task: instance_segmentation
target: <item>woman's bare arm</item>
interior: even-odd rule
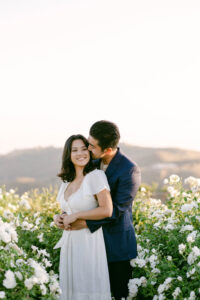
[[[113,207],[110,192],[106,189],[104,189],[96,195],[97,197],[98,202],[99,206],[93,209],[85,211],[81,211],[70,215],[65,216],[64,214],[63,218],[63,222],[65,226],[66,226],[71,223],[72,223],[78,219],[85,220],[99,220],[108,217],[112,216]]]

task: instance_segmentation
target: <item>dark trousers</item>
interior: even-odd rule
[[[111,262],[108,263],[111,289],[112,294],[115,298],[115,300],[121,300],[122,297],[126,298],[128,295],[129,294],[128,289],[128,283],[130,278],[131,280],[132,276],[132,268],[130,264],[130,260],[127,261]]]

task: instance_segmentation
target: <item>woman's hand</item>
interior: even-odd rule
[[[64,229],[69,229],[71,223],[75,222],[78,218],[77,214],[74,213],[74,214],[63,216],[63,221]]]
[[[63,215],[57,214],[58,215],[54,215],[53,220],[54,218],[54,222],[57,227],[61,229],[64,229],[63,219]]]

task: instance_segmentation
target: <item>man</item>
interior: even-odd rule
[[[90,220],[85,221],[79,220],[71,224],[71,230],[76,230],[88,227],[92,233],[102,226],[103,230],[107,255],[110,280],[111,290],[115,300],[119,300],[128,296],[128,282],[132,274],[132,269],[130,265],[130,259],[137,257],[137,248],[132,216],[132,204],[141,182],[141,175],[139,167],[119,151],[118,145],[120,137],[119,129],[114,123],[107,121],[98,121],[91,126],[89,136],[89,148],[95,161],[94,162],[98,168],[104,170],[110,187],[113,204],[113,213],[111,217],[96,221]],[[63,216],[57,219],[58,226],[62,227]]]

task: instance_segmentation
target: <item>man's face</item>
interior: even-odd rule
[[[93,159],[97,159],[101,158],[105,155],[105,151],[102,151],[101,147],[98,144],[98,140],[95,139],[91,136],[89,136],[88,139],[89,144],[88,149],[90,152],[91,150],[92,156]]]

